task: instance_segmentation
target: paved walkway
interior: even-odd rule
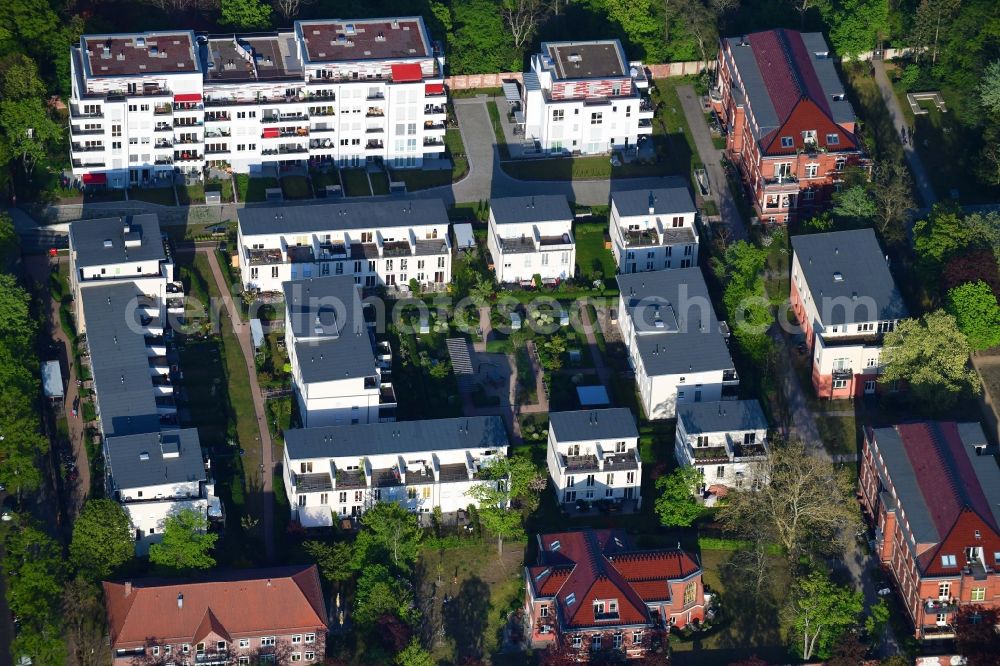
[[[872,61],[875,74],[875,80],[879,88],[896,131],[897,136],[902,136],[902,132],[905,127],[910,138],[903,146],[904,154],[909,164],[915,184],[925,207],[930,208],[936,202],[937,198],[920,157],[913,145],[911,128],[886,73],[883,60],[877,59]]]
[[[600,314],[597,315],[598,321],[591,322],[589,314],[589,309],[585,307],[579,307],[579,313],[581,322],[591,355],[596,373],[601,382],[610,393],[610,382],[611,370],[605,365],[603,357],[598,346],[594,328],[600,326],[599,320]]]
[[[274,512],[273,481],[274,465],[272,441],[266,418],[265,402],[257,379],[255,358],[249,325],[243,322],[230,293],[230,286],[223,275],[216,254],[212,248],[199,247],[195,250],[205,255],[209,262],[218,290],[222,297],[226,307],[226,311],[240,345],[245,360],[259,433],[262,456],[261,484],[263,495],[262,517],[266,557],[269,562],[274,560]],[[244,470],[249,474],[257,470]],[[237,415],[238,418],[244,418],[248,415]]]
[[[724,152],[714,146],[709,128],[705,121],[700,99],[691,85],[677,86],[677,91],[686,120],[695,142],[695,147],[701,162],[706,170],[711,191],[709,197],[717,203],[721,219],[731,231],[731,241],[746,240],[748,235],[730,190],[722,163]]]

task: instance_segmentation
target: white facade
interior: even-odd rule
[[[674,452],[679,465],[696,467],[703,477],[702,491],[712,486],[743,488],[766,482],[764,478],[755,478],[756,464],[765,459],[768,450],[766,421],[757,401],[723,401],[699,405],[697,410],[679,410],[676,427]],[[745,414],[753,417],[744,418]]]
[[[425,289],[443,289],[451,280],[452,247],[445,208],[439,200],[420,201],[416,211],[433,205],[432,215],[416,216],[409,225],[401,202],[351,203],[303,207],[299,210],[285,209],[241,209],[237,244],[242,281],[245,289],[258,289],[265,292],[281,291],[281,283],[292,280],[341,275],[353,276],[357,285],[368,288],[383,286],[404,291],[408,290],[410,280],[415,280]],[[309,218],[294,226],[283,224],[273,218],[288,220],[295,214]],[[269,215],[275,220],[273,225],[263,218]],[[386,223],[378,214],[379,210],[385,214]],[[258,223],[247,223],[252,215]]]
[[[695,225],[696,209],[686,189],[682,189],[678,194],[665,189],[656,192],[642,191],[612,193],[610,210],[609,233],[612,243],[612,250],[619,273],[631,273],[698,266],[699,236]],[[661,200],[667,198],[691,205],[671,206],[666,211]],[[648,201],[636,204],[636,199]]]
[[[554,154],[598,154],[635,147],[641,137],[652,134],[653,104],[640,92],[649,86],[641,63],[629,63],[618,39],[594,42],[559,42],[542,44],[542,52],[531,57],[531,71],[524,75],[524,92],[525,140],[536,144],[541,151]]]
[[[293,31],[212,39],[186,31],[84,36],[71,52],[72,93],[69,106],[73,172],[87,183],[122,187],[160,182],[178,172],[199,175],[207,165],[228,165],[242,173],[258,171],[262,166],[304,166],[308,159],[331,160],[343,166],[356,166],[377,158],[394,167],[420,167],[424,158],[443,156],[446,110],[442,74],[444,62],[420,17],[351,21],[297,21]]]
[[[461,445],[461,435],[451,438],[440,435],[428,438],[409,436],[406,431],[414,422],[389,423],[328,428],[311,428],[287,433],[283,467],[284,483],[293,517],[304,527],[330,526],[334,519],[359,516],[377,501],[395,501],[414,513],[430,513],[437,506],[444,512],[455,512],[476,502],[466,493],[480,482],[479,471],[482,466],[508,453],[506,435],[497,417],[477,417],[490,420],[491,428],[498,428],[501,437],[469,440],[470,447]],[[461,423],[473,419],[445,419],[417,422],[420,428],[436,429],[444,423],[448,432],[460,432]],[[396,428],[403,430],[392,446],[384,443],[381,434],[372,434],[374,429],[387,433],[390,441]],[[321,439],[320,445],[299,445],[300,440]],[[329,437],[328,445],[321,444],[324,437]]]
[[[563,280],[573,277],[575,266],[575,241],[572,230],[572,217],[540,221],[498,222],[491,205],[488,232],[488,247],[494,259],[496,279],[500,283],[513,283],[530,280],[537,274],[544,280]]]
[[[551,413],[556,423],[550,422],[547,449],[547,463],[550,477],[559,501],[566,504],[611,502],[618,503],[635,502],[634,509],[641,506],[642,463],[638,447],[638,435],[632,414],[625,408]],[[564,422],[568,427],[559,428]]]

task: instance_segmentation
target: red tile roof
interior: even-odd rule
[[[150,579],[135,581],[130,584],[119,582],[104,582],[105,601],[112,648],[142,646],[152,641],[163,643],[197,643],[197,637],[215,633],[221,637],[233,637],[287,633],[297,630],[321,631],[325,626],[326,611],[316,565],[217,573],[205,580],[181,581]]]
[[[960,512],[950,530],[937,547],[931,549],[921,555],[919,564],[923,574],[928,576],[956,574],[959,567],[964,567],[966,563],[965,549],[971,547],[981,547],[985,566],[996,569],[995,553],[1000,553],[1000,534],[982,519],[979,514],[965,507]],[[941,555],[954,555],[957,567],[942,566]]]
[[[670,600],[669,582],[700,573],[701,569],[691,556],[679,550],[638,551],[622,530],[587,530],[539,535],[539,564],[528,568],[529,581],[536,597],[556,597],[564,625],[580,627],[609,624],[642,624],[651,621],[647,603]],[[594,613],[594,601],[612,599],[618,601],[618,616],[597,618]]]
[[[794,154],[805,147],[803,132],[809,130],[816,130],[816,145],[821,148],[836,150],[850,149],[857,146],[854,136],[837,124],[809,97],[802,97],[794,103],[792,109],[781,126],[765,135],[760,142],[764,153],[769,155],[780,154]],[[785,147],[781,143],[781,137],[791,137],[794,145]],[[827,137],[832,134],[837,135],[837,143],[830,143]]]

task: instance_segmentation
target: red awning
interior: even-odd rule
[[[195,93],[189,94],[178,94],[174,96],[174,102],[200,102],[202,98],[201,94]]]
[[[107,185],[107,179],[106,174],[100,173],[87,173],[82,176],[83,185]]]
[[[434,95],[443,94],[444,91],[442,83],[429,83],[425,85],[425,95]]]
[[[279,128],[267,128],[263,129],[263,138],[276,138],[280,136]]]
[[[402,64],[395,64],[391,65],[391,74],[393,82],[416,82],[422,80],[423,77],[420,65],[416,63],[406,63]]]

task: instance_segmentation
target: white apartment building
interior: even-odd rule
[[[179,172],[197,176],[208,165],[227,166],[241,173],[260,171],[261,166],[304,166],[310,159],[354,166],[376,159],[398,168],[421,166],[424,158],[444,155],[445,92],[443,86],[443,56],[430,39],[421,16],[380,19],[298,21],[293,30],[264,34],[220,36],[195,35],[192,31],[167,31],[106,35],[84,35],[71,50],[70,136],[73,173],[87,184],[120,187],[153,183]]]
[[[443,289],[451,280],[452,247],[446,208],[440,199],[393,199],[388,200],[280,207],[246,207],[239,210],[237,251],[244,288],[271,292],[280,291],[283,282],[306,278],[345,275],[353,276],[356,284],[368,288],[379,286],[405,291],[414,279],[425,289]]]
[[[536,273],[544,280],[562,280],[573,277],[575,268],[575,243],[572,230],[573,214],[570,209],[566,197],[562,195],[542,195],[536,196],[493,198],[489,203],[488,247],[493,257],[497,283],[511,283],[530,281]]]
[[[701,491],[713,492],[713,487],[736,488],[752,487],[768,480],[755,477],[756,464],[765,459],[768,451],[767,436],[768,424],[758,400],[734,400],[730,401],[691,403],[678,406],[674,452],[679,465],[696,467],[703,478]]]
[[[395,420],[396,397],[391,382],[391,353],[386,343],[376,345],[372,330],[365,322],[358,287],[349,275],[284,282],[285,307],[285,338],[294,389],[303,423],[307,427],[352,424],[367,424]]]
[[[196,428],[161,432],[151,432],[106,438],[103,447],[107,495],[121,503],[127,512],[134,531],[136,550],[139,555],[146,555],[150,545],[161,540],[166,519],[182,509],[191,509],[210,519],[221,519],[223,515],[221,500],[215,495],[214,485],[207,477],[208,462],[204,459]]]
[[[616,191],[611,194],[609,233],[612,243],[612,250],[619,273],[624,274],[678,268],[688,268],[698,265],[699,237],[695,223],[697,211],[687,187],[671,187],[648,190]]]
[[[872,228],[858,230],[796,236],[792,238],[791,299],[792,308],[803,328],[812,357],[812,380],[818,396],[826,398],[852,398],[876,393],[880,389],[878,378],[882,368],[881,355],[884,333],[893,330],[899,321],[908,317],[908,312]]]
[[[152,303],[158,306],[156,316],[162,320],[168,311],[179,314],[183,312],[183,284],[174,280],[174,265],[168,244],[161,233],[157,216],[153,213],[129,216],[76,221],[69,225],[70,284],[74,299],[76,319],[81,332],[86,332],[86,320],[83,314],[83,300],[80,296],[80,290],[93,285],[105,285],[116,282],[131,282],[143,293],[143,304]]]
[[[638,432],[633,414],[626,407],[550,413],[547,455],[549,473],[559,501],[574,506],[577,502],[594,503],[614,503],[628,510],[638,509],[641,505],[641,487],[642,465],[638,447]]]
[[[618,324],[646,416],[651,419],[674,418],[677,407],[690,402],[712,402],[735,396],[739,381],[726,341],[726,335],[715,315],[703,276],[697,267],[622,275],[617,278],[620,290]]]
[[[444,512],[455,512],[476,502],[466,493],[480,482],[479,472],[482,466],[507,455],[508,439],[502,419],[497,415],[361,425],[296,429],[285,432],[283,476],[293,519],[305,527],[330,526],[335,518],[359,516],[377,501],[393,501],[416,513],[428,513],[438,506]]]
[[[524,92],[525,140],[533,143],[543,152],[557,154],[598,154],[634,148],[640,138],[652,134],[653,104],[642,93],[649,86],[642,63],[629,63],[618,39],[584,42],[546,42],[541,45],[541,52],[531,57],[530,70],[523,75]]]

